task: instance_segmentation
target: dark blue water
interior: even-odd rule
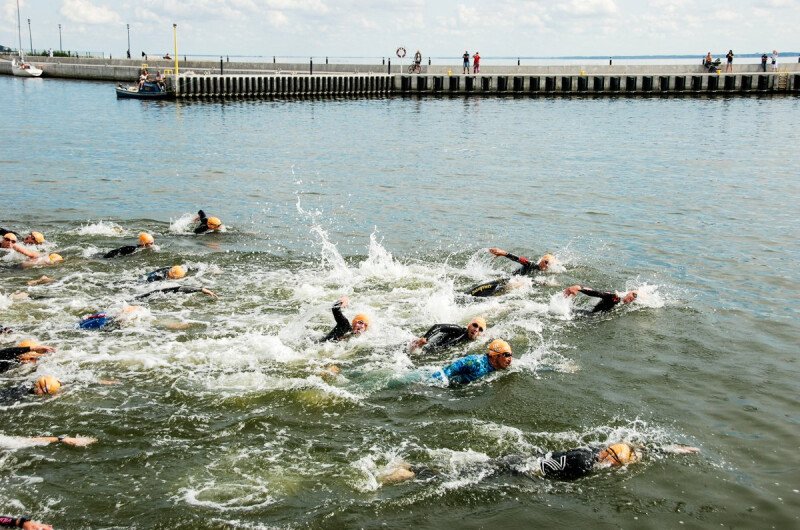
[[[0,264],[0,322],[20,330],[3,344],[32,336],[59,349],[39,366],[7,372],[6,386],[52,372],[68,382],[66,394],[49,402],[1,408],[7,437],[78,431],[101,441],[83,451],[5,442],[0,511],[30,513],[68,528],[75,519],[87,527],[153,527],[165,521],[178,527],[355,526],[452,526],[466,520],[478,525],[720,526],[785,527],[798,525],[798,286],[799,102],[796,98],[409,99],[189,102],[117,101],[109,84],[2,78],[5,117],[0,122],[0,178],[5,199],[0,226],[42,230],[67,260],[57,269],[21,271],[8,256]],[[436,321],[465,322],[478,313],[490,320],[488,338],[505,337],[516,351],[513,371],[461,391],[400,382],[481,346],[427,359],[407,355],[406,342]],[[573,484],[494,474],[485,459],[513,453],[527,454],[619,439],[640,443],[652,450],[644,462],[623,471],[605,471]],[[87,336],[72,329],[79,315],[128,303],[144,289],[137,277],[151,268],[186,262],[200,271],[191,279],[220,293],[218,301],[159,298],[146,304],[146,317],[118,333]],[[503,298],[466,303],[456,294],[471,284],[512,271],[512,264],[488,258],[489,245],[532,257],[553,251],[563,268],[540,276]],[[643,289],[641,302],[599,319],[576,318],[557,294],[573,282],[608,290]],[[370,335],[353,343],[322,347],[309,341],[332,324],[326,307],[342,293],[376,320]],[[381,488],[374,479],[396,459],[430,466],[434,478]],[[155,234],[159,252],[109,264],[94,255],[133,240],[141,229]],[[200,206],[223,219],[229,232],[199,240],[189,236],[189,218]],[[701,447],[695,456],[657,455],[674,442]],[[320,379],[319,370],[334,362],[344,375],[332,381]],[[46,272],[57,284],[28,288],[25,282]],[[101,388],[96,381],[109,376],[122,384]],[[64,476],[80,485],[64,491]]]

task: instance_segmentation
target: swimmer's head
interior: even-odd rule
[[[13,244],[17,242],[17,238],[12,232],[7,232],[3,237],[2,242],[0,242],[0,248],[10,248]]]
[[[64,259],[60,254],[56,253],[50,253],[48,257],[51,263],[58,263],[64,261]]]
[[[141,232],[138,237],[139,246],[148,247],[154,244],[154,240],[153,236],[145,232]]]
[[[489,344],[487,354],[488,352],[489,362],[494,368],[499,370],[508,368],[511,364],[513,355],[510,345],[505,341],[501,339],[496,339]]]
[[[61,387],[61,382],[53,376],[45,375],[47,376],[42,376],[35,381],[32,390],[35,395],[53,395],[57,393]]]
[[[170,279],[180,279],[186,276],[186,272],[185,268],[179,265],[177,265],[170,268],[166,276]]]
[[[19,343],[17,347],[24,348],[32,348],[38,346],[38,342],[37,344],[36,341],[29,339],[28,340],[24,340]]]
[[[24,238],[23,242],[27,244],[42,244],[46,241],[44,236],[41,232],[33,231]]]
[[[208,217],[207,220],[207,224],[208,228],[212,230],[216,230],[220,228],[222,224],[220,219],[216,217]]]
[[[539,270],[545,271],[551,266],[555,263],[555,257],[551,254],[546,254],[541,257],[539,263],[538,261]]]
[[[629,444],[625,443],[618,443],[612,445],[601,451],[598,455],[597,459],[599,463],[606,464],[613,466],[622,466],[639,461],[641,456],[635,448]]]
[[[634,290],[627,292],[623,298],[622,299],[622,303],[624,304],[628,304],[634,302],[638,297],[638,291]]]
[[[484,318],[480,317],[474,317],[470,322],[467,327],[467,335],[470,340],[475,340],[485,331],[486,327],[486,322]]]
[[[351,323],[352,329],[353,334],[359,334],[368,330],[370,322],[369,318],[366,314],[358,314],[353,318]]]

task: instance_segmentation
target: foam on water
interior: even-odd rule
[[[95,236],[118,237],[128,236],[132,233],[116,223],[109,221],[104,221],[102,220],[95,222],[90,221],[70,232],[80,236]]]

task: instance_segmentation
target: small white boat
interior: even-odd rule
[[[17,0],[18,32],[19,48],[19,60],[13,58],[11,67],[13,76],[28,77],[40,77],[42,74],[42,70],[25,61],[22,49],[20,17],[19,0]]]
[[[38,68],[33,65],[22,60],[13,59],[11,64],[12,74],[16,76],[25,77],[40,77],[42,74],[42,70]]]

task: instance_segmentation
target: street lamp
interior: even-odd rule
[[[62,52],[63,52],[62,40],[62,25],[60,24],[58,24],[59,32],[59,51]]]
[[[29,32],[30,48],[30,53],[33,54],[32,38],[31,29],[31,20],[29,17],[27,20],[29,28]]]
[[[128,47],[127,52],[127,58],[129,59],[131,58],[130,49],[130,24],[126,24],[127,30]]]

